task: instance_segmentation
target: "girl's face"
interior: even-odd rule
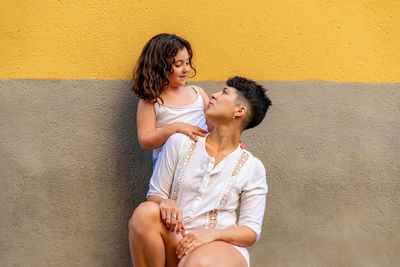
[[[174,58],[174,62],[172,66],[173,70],[169,77],[169,86],[176,87],[180,87],[185,85],[186,84],[186,80],[189,74],[190,74],[191,68],[189,58],[189,54],[186,48],[180,49],[177,53]]]
[[[238,109],[238,104],[236,103],[237,93],[234,87],[225,86],[221,91],[213,94],[209,103],[207,106],[206,114],[206,118],[218,124],[220,123],[224,124],[226,122],[232,121],[233,116]]]

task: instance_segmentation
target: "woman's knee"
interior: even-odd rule
[[[148,227],[160,217],[160,214],[159,205],[153,202],[147,201],[142,203],[135,209],[135,210],[129,221],[129,229],[142,232],[142,230],[144,230]]]

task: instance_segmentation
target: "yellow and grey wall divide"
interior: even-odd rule
[[[136,111],[138,99],[129,89],[132,70],[144,44],[154,35],[163,32],[175,33],[190,41],[194,51],[194,63],[198,73],[189,82],[200,86],[209,94],[220,89],[229,76],[239,75],[254,79],[266,87],[273,104],[261,126],[244,132],[243,141],[252,153],[262,161],[266,167],[269,190],[262,234],[259,242],[249,249],[252,266],[395,266],[400,260],[400,197],[398,193],[400,186],[400,1],[352,1],[332,0],[290,1],[286,0],[256,1],[160,1],[3,1],[0,16],[0,260],[0,266],[130,266],[127,224],[134,208],[144,200],[151,172],[151,153],[143,151],[138,144],[136,132]]]

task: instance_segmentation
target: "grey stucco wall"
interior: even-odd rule
[[[335,83],[314,81],[300,82],[281,82],[259,81],[266,87],[273,104],[261,126],[243,133],[243,142],[264,164],[267,170],[269,190],[262,236],[259,242],[250,249],[252,266],[396,266],[400,259],[400,84]],[[144,199],[151,170],[151,155],[138,147],[135,124],[137,99],[129,89],[129,81],[77,80],[1,80],[0,88],[0,266],[130,266],[127,232],[127,222],[134,208]],[[211,94],[225,83],[208,81],[196,83]]]

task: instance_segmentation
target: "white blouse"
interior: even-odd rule
[[[252,155],[249,151],[243,150],[239,146],[214,167],[215,159],[207,154],[205,147],[206,137],[199,137],[197,142],[182,134],[174,134],[167,140],[160,154],[150,181],[150,187],[146,197],[151,195],[174,199],[178,206],[182,209],[185,229],[190,230],[201,230],[213,228],[222,229],[237,225],[246,226],[253,230],[258,241],[260,236],[265,207],[267,189],[265,169],[261,161]],[[237,224],[236,220],[236,211],[240,201],[240,217]]]

